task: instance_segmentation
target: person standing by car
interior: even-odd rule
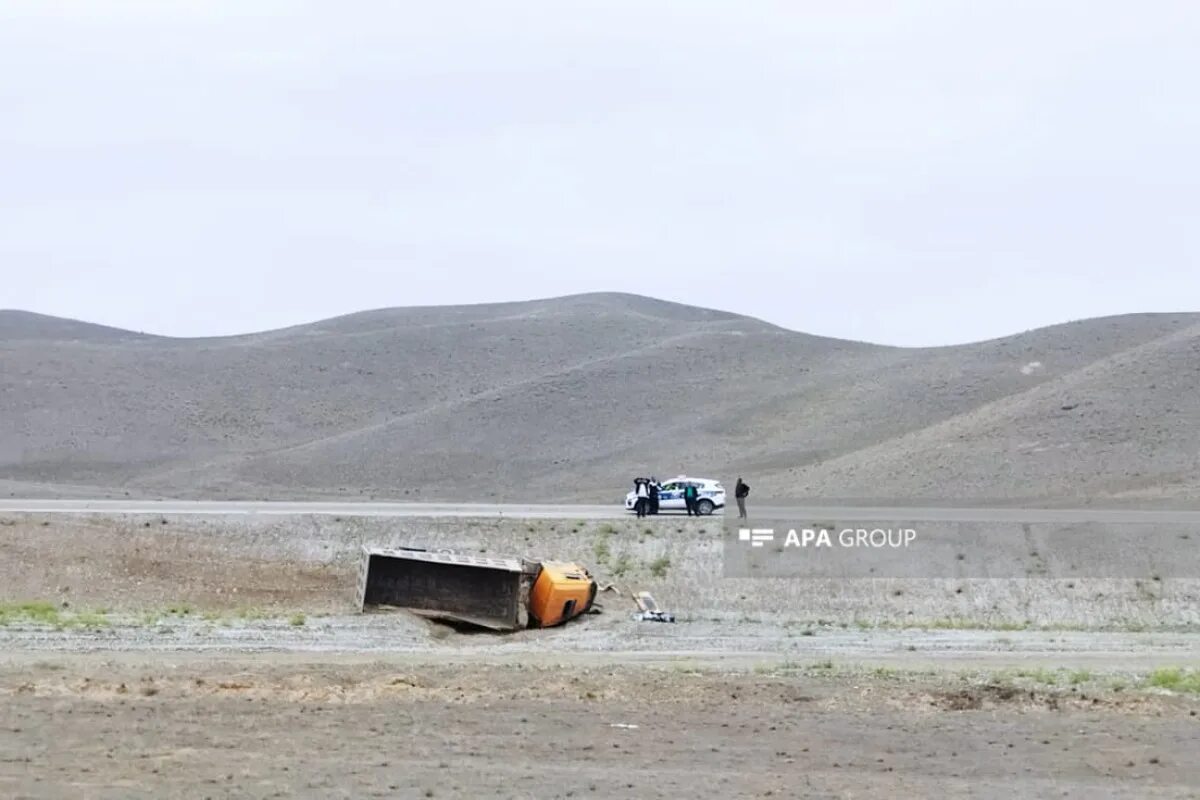
[[[750,489],[749,485],[744,482],[739,476],[735,488],[735,498],[737,503],[740,519],[747,519],[746,502]]]
[[[698,491],[695,483],[688,483],[684,484],[683,495],[688,516],[698,516],[699,512],[697,506]]]
[[[649,499],[649,494],[648,481],[644,478],[635,478],[635,491],[636,495],[635,508],[636,516],[639,518],[646,516]]]
[[[650,515],[659,515],[659,496],[660,486],[656,478],[652,476],[649,482],[649,493],[648,498]]]

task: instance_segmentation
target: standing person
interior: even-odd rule
[[[746,498],[749,494],[750,488],[748,484],[744,483],[741,477],[738,477],[735,489],[735,498],[737,503],[740,519],[747,519],[746,504]]]
[[[637,478],[635,481],[635,490],[636,494],[635,509],[637,517],[641,518],[646,515],[649,498],[648,482],[643,478]]]
[[[699,513],[697,507],[697,497],[698,493],[695,484],[691,483],[686,483],[683,490],[686,509],[688,516],[697,516]]]
[[[649,505],[649,515],[658,515],[659,511],[659,496],[660,486],[656,478],[652,476],[649,483],[649,495],[648,499]]]

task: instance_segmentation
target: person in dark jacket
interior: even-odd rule
[[[660,486],[656,478],[652,476],[649,483],[649,515],[655,515],[659,514],[659,496]]]
[[[750,488],[748,484],[744,483],[741,477],[738,477],[735,489],[735,498],[737,503],[740,519],[747,519],[746,504],[746,499],[749,493]]]
[[[698,493],[696,485],[692,483],[685,483],[683,491],[683,495],[688,516],[698,516],[699,512],[697,507]]]

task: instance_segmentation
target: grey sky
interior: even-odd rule
[[[1200,310],[1200,47],[1200,6],[1193,2],[671,2],[239,2],[211,3],[3,0],[0,11],[0,304],[179,336],[245,332],[380,306],[509,300],[596,290],[630,291],[751,314],[801,331],[901,344],[964,342],[1073,318],[1145,310]]]

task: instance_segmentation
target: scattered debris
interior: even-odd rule
[[[633,598],[640,612],[634,618],[639,621],[649,621],[671,623],[676,621],[674,614],[661,610],[650,593],[642,591],[633,594]]]

